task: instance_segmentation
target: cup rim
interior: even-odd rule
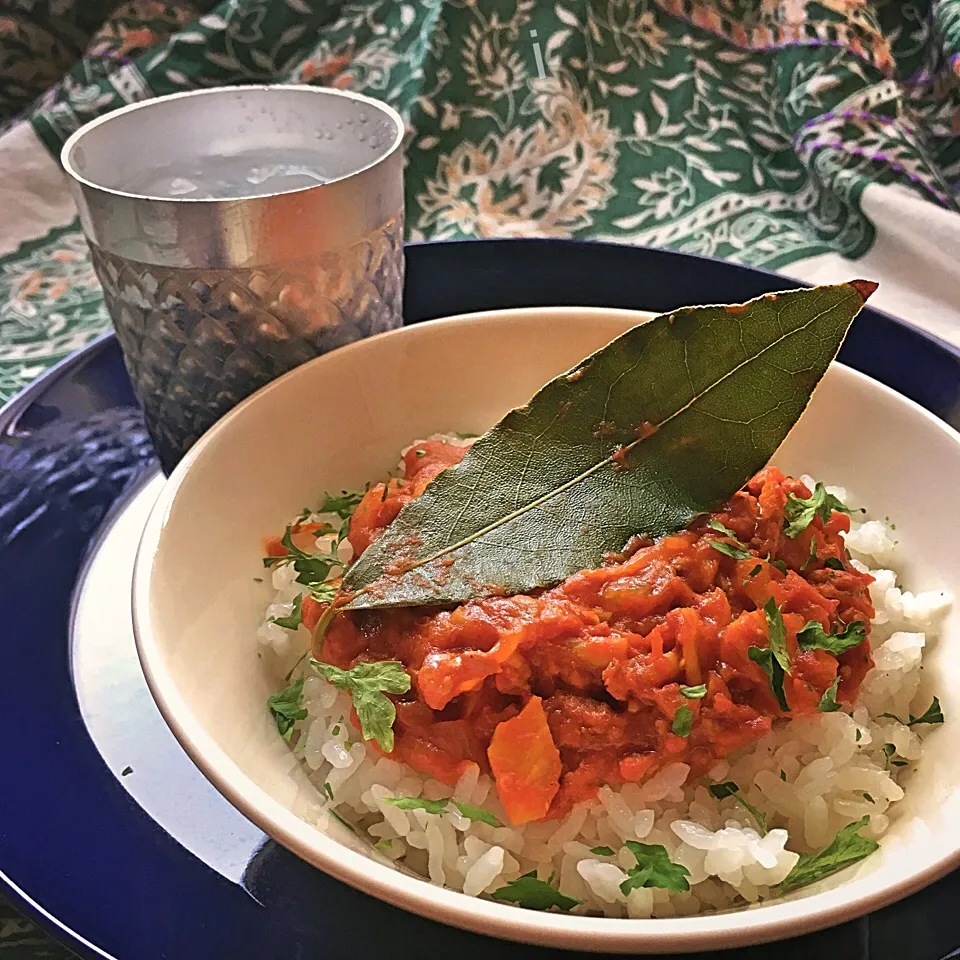
[[[60,152],[60,163],[69,177],[86,189],[139,202],[184,204],[227,205],[289,195],[293,196],[341,184],[386,162],[401,148],[405,133],[405,125],[402,117],[395,108],[385,102],[356,92],[304,84],[243,84],[189,90],[138,101],[107,113],[83,125],[66,140]],[[366,103],[372,108],[381,110],[395,124],[395,137],[387,149],[364,166],[320,184],[313,184],[292,190],[275,191],[230,198],[162,197],[136,193],[102,185],[83,176],[71,162],[72,155],[83,138],[100,126],[119,116],[146,108],[159,102],[243,91],[263,91],[267,90],[290,90],[344,98]]]

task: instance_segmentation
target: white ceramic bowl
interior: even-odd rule
[[[441,889],[394,869],[339,825],[327,835],[297,817],[295,810],[315,790],[297,768],[264,707],[267,696],[278,689],[280,674],[270,656],[259,657],[255,633],[271,591],[268,583],[258,584],[262,535],[277,531],[306,503],[314,503],[322,490],[361,486],[394,466],[400,447],[439,431],[483,431],[548,380],[642,319],[645,314],[616,310],[549,308],[478,314],[423,324],[357,343],[311,362],[266,387],[219,422],[191,451],[167,482],[145,529],[136,566],[133,601],[138,646],[147,680],[168,723],[194,761],[225,796],[276,840],[333,876],[410,911],[471,930],[529,942],[590,950],[650,953],[726,947],[790,936],[846,920],[911,893],[960,864],[960,616],[954,608],[936,646],[926,652],[923,696],[939,695],[947,721],[928,736],[923,759],[909,775],[906,799],[879,852],[848,882],[744,911],[671,919],[621,920],[538,913]],[[805,472],[851,488],[876,516],[890,515],[907,550],[904,581],[927,589],[960,587],[960,514],[955,503],[960,466],[960,435],[910,401],[856,372],[835,363],[774,462],[787,472]]]

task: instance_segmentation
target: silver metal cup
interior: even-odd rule
[[[61,152],[93,260],[129,371],[164,470],[168,473],[201,434],[244,397],[295,366],[339,346],[400,325],[403,276],[403,121],[392,108],[361,95],[305,86],[249,86],[195,91],[134,104],[95,120],[71,136]],[[308,166],[270,164],[270,156],[309,160]]]

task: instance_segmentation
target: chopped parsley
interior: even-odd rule
[[[817,854],[803,854],[785,879],[777,886],[781,894],[815,882],[863,859],[880,847],[874,839],[860,836],[860,831],[868,825],[870,817],[866,816],[860,820],[850,824],[840,830],[830,844]]]
[[[267,705],[274,718],[278,731],[285,740],[289,741],[292,736],[293,728],[296,722],[307,717],[307,711],[302,706],[302,695],[304,679],[302,675],[282,691],[267,698]]]
[[[893,756],[896,751],[896,746],[892,743],[886,743],[882,745],[882,749],[885,759],[885,769],[889,769],[891,757]]]
[[[449,798],[444,798],[437,800],[430,800],[423,798],[400,797],[398,798],[384,798],[384,802],[403,810],[411,810],[420,809],[430,814],[436,815],[440,815],[445,811]]]
[[[348,691],[360,722],[362,735],[365,740],[374,739],[385,753],[392,753],[394,745],[393,723],[396,717],[396,707],[386,694],[405,694],[410,688],[412,681],[400,661],[388,661],[373,663],[358,663],[347,671],[311,658],[311,664],[320,674],[338,689]]]
[[[310,592],[312,599],[319,603],[328,604],[332,602],[338,593],[337,589],[332,583],[322,583],[311,587]]]
[[[707,524],[708,527],[713,530],[721,533],[730,538],[738,541],[737,535],[730,529],[716,519],[711,519]]]
[[[784,689],[784,672],[770,649],[751,646],[748,650],[748,657],[762,668],[769,678],[771,689],[782,711],[789,712],[789,705],[786,699]]]
[[[888,713],[884,713],[879,716],[883,717],[893,719],[909,727],[920,724],[938,724],[943,723],[945,719],[938,698],[934,697],[929,707],[920,716],[914,717],[911,713],[906,723],[895,715]]]
[[[855,735],[855,742],[859,742],[862,738],[862,732],[859,726],[856,730]]]
[[[798,647],[805,650],[822,649],[835,655],[839,655],[850,649],[860,645],[866,639],[866,624],[861,621],[854,621],[844,626],[835,634],[827,634],[820,623],[810,620],[797,634]]]
[[[263,565],[267,568],[291,562],[298,574],[295,582],[314,588],[321,587],[334,570],[344,570],[345,564],[339,557],[335,544],[328,554],[317,553],[309,554],[295,545],[292,539],[292,526],[287,525],[281,542],[288,552],[285,556],[263,558]]]
[[[357,833],[356,828],[333,809],[329,809],[329,813],[343,826],[352,833]]]
[[[701,699],[707,694],[707,688],[706,683],[694,686],[680,686],[680,692],[686,699]]]
[[[692,729],[693,717],[692,711],[686,706],[680,706],[676,712],[672,725],[672,732],[677,735],[684,738],[688,737]]]
[[[475,806],[455,799],[451,800],[462,816],[470,820],[486,823],[490,826],[498,828],[503,824],[495,817],[493,813],[484,808]]]
[[[764,613],[767,621],[770,649],[785,673],[790,675],[791,667],[786,642],[786,630],[782,615],[773,597],[771,597],[764,606]]]
[[[691,874],[686,867],[672,862],[664,846],[646,844],[629,840],[624,843],[637,860],[637,865],[629,869],[627,878],[620,884],[620,890],[625,895],[635,888],[659,888],[679,892],[684,892],[690,889],[687,877]]]
[[[780,769],[780,777],[781,781],[786,782],[787,782],[787,776],[784,770]]]
[[[828,522],[833,512],[836,511],[848,514],[852,512],[838,498],[828,493],[822,483],[817,482],[810,498],[799,498],[793,493],[788,494],[784,512],[784,531],[788,537],[795,538],[808,527],[815,517],[819,516],[824,523]]]
[[[817,544],[816,537],[811,537],[809,548],[808,558],[801,567],[801,570],[804,570],[816,563],[817,559]]]
[[[752,568],[748,575],[752,577],[756,576],[762,569],[762,564],[758,564]]]
[[[551,886],[549,882],[538,880],[536,871],[532,871],[491,892],[492,899],[514,903],[524,908],[542,911],[555,907],[566,912],[583,903],[581,899],[565,896]]]
[[[443,798],[436,800],[429,800],[421,798],[398,797],[400,798],[384,798],[384,802],[403,810],[421,809],[431,814],[438,815],[442,814],[450,802],[454,805],[462,816],[470,820],[484,823],[496,828],[501,827],[502,823],[492,812],[484,808],[471,805],[453,798]]]
[[[270,617],[268,621],[289,630],[297,630],[302,622],[302,595],[297,595],[293,602],[293,608],[289,615],[281,617]]]
[[[732,781],[710,784],[707,789],[716,799],[721,800],[727,797],[731,797],[754,817],[763,834],[767,834],[767,826],[765,815],[755,806],[741,796],[738,784]],[[785,781],[786,777],[781,769],[781,779]]]
[[[598,856],[613,856],[615,852],[613,849],[607,846],[598,846],[591,848],[591,853]]]
[[[328,781],[325,781],[323,785],[323,790],[330,800],[334,800],[334,796],[332,788]]]
[[[818,710],[821,712],[835,712],[841,708],[841,704],[837,701],[836,696],[840,679],[839,675],[824,692],[818,704]]]
[[[393,843],[392,839],[387,838],[383,838],[375,844],[375,849],[380,851],[385,852],[391,849]]]
[[[709,540],[708,545],[719,552],[726,555],[739,560],[750,559],[754,556],[750,551],[741,545],[737,544],[732,544],[725,541]]]
[[[365,491],[351,491],[343,490],[340,495],[332,495],[325,492],[323,500],[318,508],[317,512],[321,514],[335,514],[343,521],[348,521],[364,496]]]
[[[829,557],[824,560],[825,567],[836,570],[844,571],[845,567],[843,563],[840,559],[833,557]]]
[[[872,804],[876,802],[874,799],[867,791],[862,793],[863,798]]]
[[[788,570],[787,564],[782,560],[771,560],[769,561],[771,565],[782,573],[786,574]]]

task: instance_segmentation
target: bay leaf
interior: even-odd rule
[[[877,285],[864,280],[773,294],[743,304],[683,308],[638,325],[542,388],[527,405],[512,411],[473,445],[461,463],[441,473],[419,498],[408,503],[385,532],[347,572],[336,608],[350,610],[459,603],[482,596],[509,595],[554,585],[579,570],[598,567],[607,553],[620,551],[634,534],[658,537],[685,527],[696,515],[717,509],[769,460],[805,408],[814,389],[836,355],[849,326]]]

